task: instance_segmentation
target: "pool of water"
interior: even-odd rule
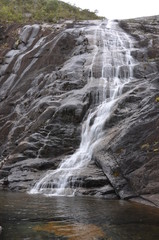
[[[0,192],[0,225],[4,228],[0,237],[1,240],[57,240],[97,240],[147,240],[159,240],[159,209],[139,204],[126,201],[109,201],[102,199],[87,197],[46,197],[38,195],[31,195],[19,193],[14,193]]]

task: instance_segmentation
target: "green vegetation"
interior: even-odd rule
[[[155,101],[158,102],[159,102],[159,97],[156,97]]]
[[[98,17],[95,12],[91,12],[87,9],[83,10],[77,7],[58,0],[0,0],[0,22],[8,22],[10,23],[15,22],[19,23],[34,22],[57,22],[58,20],[65,19],[82,20],[95,19],[99,19],[102,17]]]
[[[157,148],[152,151],[157,152],[159,151],[159,149],[158,148]]]
[[[150,148],[150,144],[148,143],[146,143],[142,145],[141,148],[143,150],[148,150]]]

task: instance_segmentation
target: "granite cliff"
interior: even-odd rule
[[[97,60],[93,67],[94,82],[88,86],[87,82],[90,77],[90,67],[95,46],[94,39],[94,26],[101,24],[102,28],[106,27],[106,22],[96,21],[70,22],[59,24],[49,25],[45,24],[41,25],[14,26],[0,28],[0,131],[0,150],[1,158],[0,183],[1,189],[9,189],[13,191],[28,191],[47,169],[56,169],[65,156],[74,153],[80,144],[82,123],[96,104],[96,99],[99,100],[101,91],[97,81],[101,76],[101,63],[100,52],[96,55]],[[104,135],[94,150],[91,164],[78,177],[76,185],[80,186],[77,195],[93,195],[112,199],[116,198],[127,199],[132,199],[159,206],[159,196],[158,192],[159,178],[159,95],[159,16],[119,21],[119,26],[134,40],[131,55],[136,62],[133,71],[133,79],[124,86],[123,93],[120,99],[114,107],[110,118],[105,124],[103,129]],[[97,44],[100,48],[101,36],[97,33]]]

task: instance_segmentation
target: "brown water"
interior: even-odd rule
[[[103,199],[84,197],[53,197],[51,198],[38,195],[31,195],[16,193],[8,193],[0,192],[0,224],[3,228],[3,231],[0,237],[1,240],[58,240],[107,240],[159,240],[159,210],[154,208],[135,203],[124,201],[107,201]]]

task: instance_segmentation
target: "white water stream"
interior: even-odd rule
[[[123,30],[119,28],[117,23],[108,21],[107,25],[104,23],[99,24],[94,31],[94,36],[95,48],[93,52],[92,61],[90,67],[91,73],[88,81],[88,85],[94,81],[98,81],[100,88],[102,84],[102,96],[99,97],[98,104],[88,115],[87,119],[83,123],[81,137],[81,142],[79,147],[74,154],[63,160],[58,169],[48,171],[36,184],[30,192],[31,194],[40,193],[51,195],[74,195],[76,191],[74,187],[69,187],[69,182],[72,181],[71,186],[73,185],[73,177],[78,175],[82,169],[88,165],[91,161],[94,148],[102,137],[104,132],[103,129],[105,123],[111,115],[115,103],[121,97],[123,86],[131,80],[133,76],[133,69],[134,61],[130,54],[132,46],[132,40]],[[101,77],[98,79],[94,77],[93,70],[97,64],[102,64],[101,69]],[[101,57],[102,61],[98,63],[99,56]]]

